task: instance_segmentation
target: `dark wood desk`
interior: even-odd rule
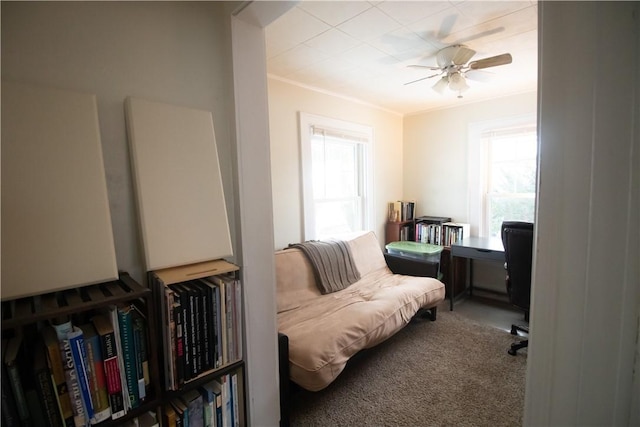
[[[468,292],[471,297],[473,294],[473,259],[497,261],[503,263],[505,262],[503,243],[500,238],[494,237],[489,238],[485,237],[475,237],[471,236],[451,245],[451,258],[465,258],[469,260],[469,283]],[[453,289],[450,293],[450,310],[453,310],[454,298],[455,300]]]

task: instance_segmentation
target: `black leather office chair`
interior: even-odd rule
[[[533,245],[533,223],[516,221],[506,221],[502,223],[501,233],[505,254],[505,267],[507,271],[506,284],[510,302],[524,311],[525,320],[529,322],[529,312],[530,304]],[[507,353],[515,356],[518,349],[528,347],[528,339],[512,344]],[[528,326],[513,325],[511,331],[512,335],[517,335],[519,330],[529,334]]]

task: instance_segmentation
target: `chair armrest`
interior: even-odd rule
[[[399,274],[411,276],[438,278],[439,268],[439,262],[424,261],[394,254],[384,253],[384,255],[388,268],[395,274]]]

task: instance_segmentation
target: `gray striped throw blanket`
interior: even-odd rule
[[[317,284],[321,293],[326,294],[344,289],[360,279],[360,274],[352,258],[348,244],[344,241],[336,240],[328,241],[310,241],[289,245],[290,248],[298,248],[307,256],[313,268]]]

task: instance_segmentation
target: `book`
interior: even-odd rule
[[[162,415],[163,419],[163,426],[166,427],[176,427],[176,412],[174,408],[171,404],[165,404],[163,407]]]
[[[203,344],[201,335],[202,331],[201,303],[200,298],[200,291],[192,285],[192,282],[185,282],[181,285],[187,290],[188,296],[190,322],[190,329],[186,329],[190,334],[191,349],[190,354],[192,362],[192,376],[195,377],[203,372],[202,355],[202,346]]]
[[[142,403],[146,398],[146,388],[149,384],[149,364],[147,352],[147,345],[146,332],[147,328],[146,319],[143,313],[134,304],[132,314],[132,322],[136,363],[137,379],[139,399]]]
[[[175,370],[176,380],[178,387],[182,386],[186,380],[185,365],[184,335],[183,312],[180,301],[174,299],[172,310],[173,310],[173,315],[175,326]]]
[[[80,386],[82,401],[87,419],[93,422],[94,417],[93,404],[89,384],[89,377],[87,360],[83,334],[82,330],[79,328],[74,326],[71,331],[67,334],[74,364],[74,368],[76,372],[77,380]]]
[[[213,398],[213,415],[212,426],[223,426],[222,417],[222,386],[219,381],[214,379],[204,384],[202,387],[204,391],[207,395],[211,394]]]
[[[138,407],[140,402],[139,393],[135,350],[132,315],[133,305],[121,304],[116,307],[118,322],[120,342],[122,349],[122,358],[124,369],[125,384],[129,397],[129,404],[130,408],[134,408]]]
[[[191,325],[190,306],[188,292],[184,287],[179,284],[170,285],[170,287],[175,293],[180,306],[179,315],[181,321],[183,363],[183,373],[185,382],[196,376],[195,369],[194,360],[192,359],[191,344],[192,335],[188,331],[192,330]]]
[[[108,317],[103,314],[96,314],[91,320],[101,341],[102,362],[104,369],[107,390],[112,419],[117,419],[125,415],[125,408],[124,397],[119,364],[115,333],[112,325]]]
[[[204,279],[216,286],[217,290],[215,294],[217,299],[216,307],[217,323],[218,342],[220,351],[219,362],[219,366],[227,365],[228,361],[227,326],[226,305],[225,286],[224,282],[220,276],[209,276]]]
[[[47,350],[43,341],[40,337],[37,342],[34,351],[33,372],[38,400],[43,410],[43,416],[46,421],[48,426],[53,427],[61,427],[64,425],[62,416],[56,393],[56,384],[47,362]]]
[[[74,425],[77,427],[85,426],[89,421],[86,412],[82,397],[81,386],[78,379],[68,335],[73,329],[71,322],[67,321],[59,324],[53,324],[59,343],[66,381],[74,419]]]
[[[222,406],[222,425],[225,427],[230,427],[232,424],[232,407],[231,386],[229,377],[228,373],[220,377],[221,386]]]
[[[215,401],[216,397],[209,383],[206,383],[201,386],[198,389],[202,397],[203,407],[203,427],[215,427]]]
[[[239,419],[239,406],[238,376],[235,372],[231,374],[231,388],[232,410],[232,425],[238,427],[240,426]]]
[[[91,424],[96,424],[111,418],[111,410],[109,400],[109,395],[106,382],[100,337],[92,323],[87,323],[78,327],[83,331],[86,350],[89,383],[89,387],[94,410],[94,416],[91,420]]]
[[[7,343],[4,358],[4,367],[8,377],[10,387],[15,403],[19,420],[24,425],[29,425],[31,421],[29,411],[18,364],[22,355],[22,335],[11,337]]]
[[[188,427],[204,427],[203,400],[202,396],[197,389],[191,389],[184,393],[181,397],[188,409]]]
[[[207,302],[208,310],[207,314],[209,322],[207,331],[209,338],[209,342],[210,364],[212,369],[216,368],[220,366],[219,359],[218,329],[217,326],[217,312],[219,308],[217,304],[216,289],[218,287],[209,281],[200,279],[199,281],[200,285],[204,290],[207,297]]]
[[[127,382],[127,378],[125,372],[125,367],[123,349],[121,338],[121,327],[119,319],[119,312],[117,306],[110,306],[108,311],[111,323],[113,327],[114,335],[114,340],[118,355],[117,360],[119,368],[120,379],[122,390],[125,412],[127,412],[132,409]]]
[[[18,427],[20,423],[15,400],[11,388],[8,372],[4,363],[7,346],[9,339],[4,337],[2,340],[2,374],[0,377],[1,381],[2,403],[1,401],[2,415],[2,423],[1,425],[9,427]]]
[[[213,295],[213,290],[202,282],[201,280],[191,282],[193,286],[199,289],[200,294],[201,306],[200,312],[202,321],[201,332],[200,336],[203,343],[202,351],[203,359],[203,369],[204,371],[215,368],[215,364],[213,361],[213,343],[211,331],[211,327],[212,321],[211,316]]]
[[[188,408],[182,400],[178,398],[174,398],[170,400],[170,402],[174,409],[176,414],[176,427],[189,427],[188,420]]]
[[[44,346],[46,350],[47,362],[55,383],[57,399],[64,422],[67,427],[71,427],[74,425],[73,414],[64,372],[59,343],[54,328],[50,325],[44,325],[41,331]]]
[[[164,367],[165,373],[165,389],[170,390],[175,390],[178,386],[176,367],[176,330],[174,312],[174,293],[170,288],[162,286],[164,294],[161,300],[161,315],[163,339],[163,345],[165,365]]]

